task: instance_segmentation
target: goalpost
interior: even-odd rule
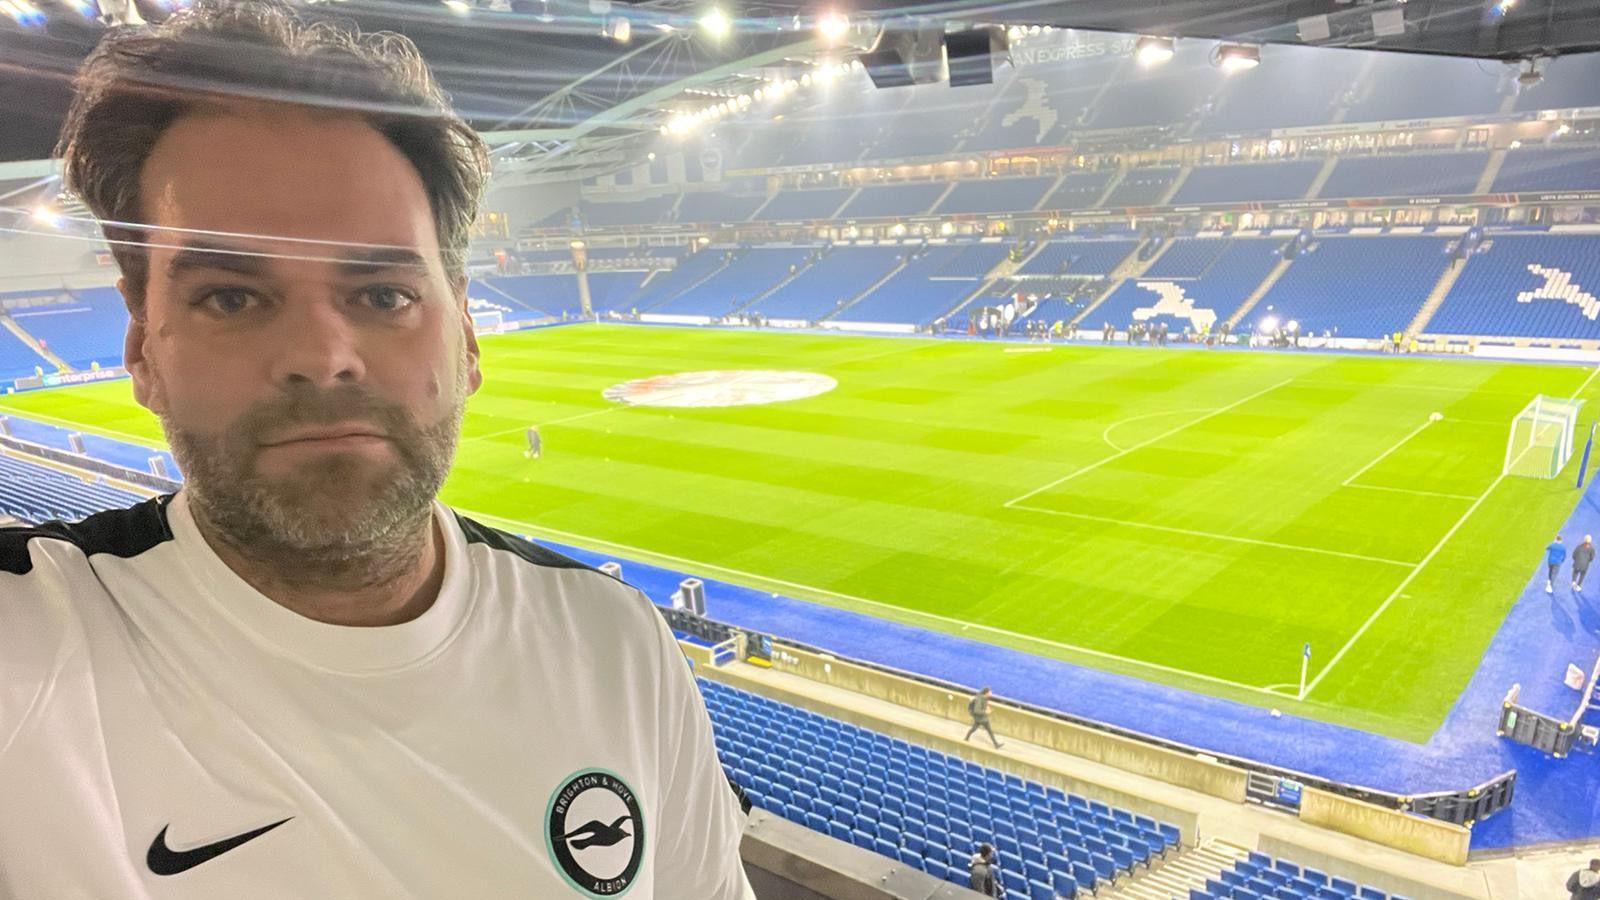
[[[1548,479],[1557,477],[1573,454],[1578,413],[1583,401],[1538,395],[1512,420],[1503,469],[1504,474]]]

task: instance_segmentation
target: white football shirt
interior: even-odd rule
[[[223,564],[200,535],[182,492],[68,525],[0,529],[0,898],[241,899],[258,898],[548,898],[629,896],[641,900],[735,900],[752,896],[737,854],[745,818],[715,756],[709,721],[684,658],[661,617],[639,591],[562,556],[435,507],[444,542],[444,585],[431,609],[404,625],[367,628],[327,625],[298,615],[257,593]]]

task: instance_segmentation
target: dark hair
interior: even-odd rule
[[[994,854],[994,849],[992,845],[988,843],[979,843],[977,850],[978,854],[982,859],[986,861],[992,858]]]
[[[490,169],[483,140],[454,112],[411,39],[386,31],[362,35],[352,23],[305,22],[285,0],[199,0],[156,27],[112,29],[78,69],[73,99],[55,153],[62,158],[65,188],[80,198],[100,221],[128,286],[131,311],[142,315],[148,267],[141,224],[139,177],[150,152],[166,128],[195,109],[244,100],[286,104],[360,118],[389,141],[417,169],[429,199],[445,271],[454,281],[464,277],[469,232]]]

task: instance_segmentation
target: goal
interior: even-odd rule
[[[1554,398],[1539,394],[1512,420],[1503,469],[1503,474],[1550,479],[1557,477],[1572,455],[1578,415],[1582,400]]]

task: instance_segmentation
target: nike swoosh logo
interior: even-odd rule
[[[235,836],[201,846],[185,850],[175,850],[169,847],[165,840],[169,826],[164,826],[149,848],[146,860],[148,868],[156,875],[167,876],[175,875],[189,870],[242,845],[290,821],[290,817]]]

